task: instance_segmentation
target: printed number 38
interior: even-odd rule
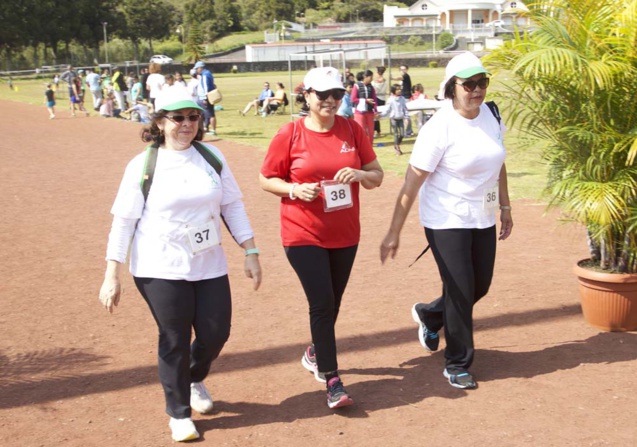
[[[335,201],[339,199],[343,199],[346,197],[346,193],[345,190],[341,189],[337,190],[339,191],[331,191],[331,200]]]

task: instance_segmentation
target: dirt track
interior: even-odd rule
[[[194,416],[204,445],[277,446],[322,444],[379,446],[446,445],[630,446],[635,444],[637,334],[601,333],[583,323],[571,264],[586,255],[582,237],[573,226],[560,227],[554,214],[543,218],[543,206],[531,203],[513,203],[514,231],[511,239],[499,245],[495,280],[489,295],[475,308],[477,357],[472,370],[481,387],[471,393],[451,388],[442,377],[443,353],[428,354],[420,347],[409,311],[413,302],[434,298],[441,286],[430,254],[408,269],[425,242],[414,211],[410,214],[398,258],[381,268],[377,251],[401,180],[390,175],[379,190],[362,192],[363,239],[337,327],[342,376],[357,405],[335,412],[325,407],[324,390],[299,364],[309,337],[306,306],[300,287],[280,248],[277,199],[259,190],[257,176],[263,152],[220,140],[215,143],[224,153],[243,190],[256,232],[266,279],[256,294],[242,274],[242,253],[225,234],[234,298],[233,333],[207,381],[216,402],[212,416]],[[0,146],[1,223],[0,295],[2,300],[0,352],[0,446],[172,446],[156,369],[156,329],[150,313],[126,274],[124,298],[114,315],[107,315],[96,298],[103,277],[105,244],[110,223],[109,211],[126,162],[142,149],[136,124],[93,117],[72,119],[60,109],[57,120],[48,120],[45,108],[0,101],[2,139]]]

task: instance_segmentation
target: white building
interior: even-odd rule
[[[384,5],[384,27],[433,27],[449,31],[456,35],[475,30],[479,31],[495,26],[506,29],[516,26],[528,26],[529,22],[526,13],[528,9],[522,2],[516,1],[486,0],[420,0],[407,8],[402,8]]]

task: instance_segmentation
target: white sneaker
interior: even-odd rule
[[[169,425],[172,431],[172,439],[178,442],[194,440],[199,438],[199,434],[191,418],[176,419],[171,417]]]
[[[191,391],[190,402],[191,408],[200,413],[204,414],[210,412],[213,408],[213,401],[211,396],[205,386],[203,382],[193,382],[190,386]]]

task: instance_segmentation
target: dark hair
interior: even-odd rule
[[[283,84],[284,83],[278,82],[277,81],[277,86],[278,86],[282,89],[284,89],[285,88]]]
[[[377,68],[377,72],[381,75],[386,71],[386,67],[382,66],[378,66]]]
[[[448,80],[444,87],[444,98],[447,99],[454,99],[455,97],[455,83],[457,78],[454,75],[452,78]]]
[[[400,89],[402,90],[402,86],[399,84],[393,84],[390,88],[390,92],[395,95],[397,90]]]
[[[363,81],[363,80],[365,76],[365,72],[363,71],[361,71],[356,74],[356,80],[359,81]]]
[[[151,123],[143,128],[140,135],[143,142],[152,143],[159,146],[165,142],[165,135],[158,127],[157,123],[167,115],[167,111],[161,110],[152,114],[151,115]],[[203,113],[198,124],[198,130],[193,140],[194,141],[202,141],[204,134],[203,119]]]
[[[344,88],[345,87],[349,86],[353,88],[353,87],[355,84],[355,82],[351,80],[346,80],[344,84]]]
[[[365,69],[364,76],[366,77],[373,76],[374,73],[371,70],[367,69],[366,71]]]

